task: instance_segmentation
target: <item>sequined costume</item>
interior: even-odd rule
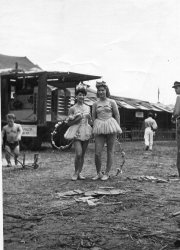
[[[84,104],[80,105],[76,104],[72,107],[72,113],[69,115],[70,119],[74,119],[72,118],[79,114],[79,113],[82,114],[82,118],[78,124],[75,124],[69,127],[64,136],[65,138],[69,140],[74,139],[84,141],[89,140],[92,134],[92,129],[90,125],[88,123],[88,119],[90,116],[90,107]]]
[[[94,134],[107,134],[122,133],[122,131],[119,125],[115,119],[113,117],[113,109],[112,105],[116,105],[115,101],[107,98],[106,101],[101,101],[99,99],[96,103],[96,111],[97,117],[94,122],[93,131]]]

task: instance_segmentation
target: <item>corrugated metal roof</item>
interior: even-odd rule
[[[153,104],[153,106],[154,106],[162,111],[167,111],[165,112],[172,113],[173,111],[173,110],[166,106],[162,104],[158,103],[157,104]]]
[[[147,108],[148,110],[153,111],[158,111],[160,112],[163,111],[159,109],[154,107],[151,103],[143,101],[139,103],[141,104]]]
[[[149,105],[148,108],[149,110],[158,112],[162,112],[162,110],[157,108],[152,105]]]
[[[141,100],[129,98],[124,97],[112,96],[110,97],[115,100],[119,106],[129,109],[131,108],[129,107],[133,107],[132,109],[144,110],[144,111],[148,110],[150,111],[161,112],[165,111],[171,113],[172,113],[172,108],[169,108],[168,106],[158,103],[156,104]],[[121,102],[121,106],[120,104]]]
[[[137,108],[135,109],[146,110],[150,110],[148,108],[138,103],[136,103],[133,105]]]
[[[117,101],[116,99],[116,101],[118,105],[118,106],[123,107],[127,109],[137,109],[135,107],[129,104],[124,101]]]

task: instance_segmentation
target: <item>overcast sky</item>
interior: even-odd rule
[[[172,86],[175,80],[180,81],[180,0],[0,0],[0,54],[19,56],[26,56],[34,63],[46,70],[71,71],[73,72],[100,75],[108,83],[111,93],[118,96],[136,98],[153,102],[158,102],[158,87],[160,90],[160,102],[167,104],[175,103],[175,94]],[[90,85],[94,88],[94,82]]]

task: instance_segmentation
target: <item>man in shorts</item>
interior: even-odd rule
[[[16,119],[14,114],[7,114],[7,122],[8,124],[3,127],[2,130],[1,138],[2,140],[2,146],[4,143],[4,137],[5,139],[5,146],[4,144],[5,152],[5,156],[7,163],[7,167],[12,167],[10,154],[13,153],[14,157],[15,165],[17,165],[17,159],[20,153],[19,142],[21,139],[21,135],[22,137],[23,130],[21,125],[14,122],[15,120]]]

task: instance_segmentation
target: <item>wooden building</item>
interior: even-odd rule
[[[150,112],[153,114],[154,118],[156,120],[159,129],[169,129],[173,128],[173,126],[171,122],[172,110],[165,106],[165,105],[158,103],[152,103],[145,101],[129,98],[120,97],[114,96],[110,96],[116,101],[118,105],[121,118],[121,126],[126,129],[128,130],[135,129],[142,129],[144,120],[148,117],[148,113]]]

